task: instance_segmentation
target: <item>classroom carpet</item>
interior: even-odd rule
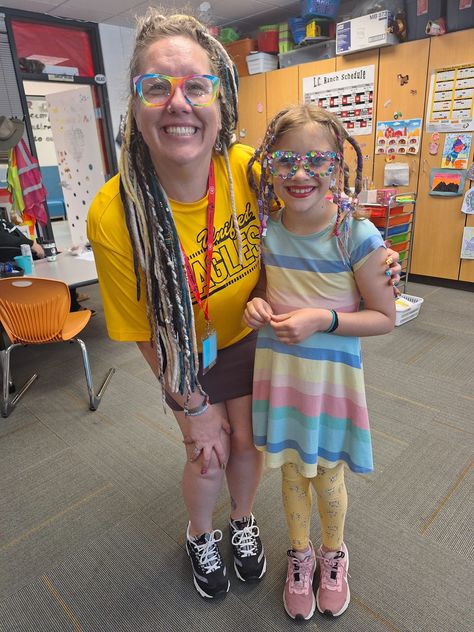
[[[288,545],[281,506],[279,470],[265,470],[254,507],[268,561],[267,574],[259,584],[244,585],[234,576],[227,524],[229,497],[224,489],[215,512],[215,527],[223,530],[222,550],[231,574],[231,590],[223,601],[207,602],[195,592],[183,540],[188,520],[179,489],[185,450],[172,414],[163,408],[159,385],[134,344],[112,342],[107,336],[98,285],[85,288],[91,299],[82,304],[98,311],[84,332],[96,388],[110,366],[117,368],[97,412],[89,411],[79,346],[71,344],[18,348],[12,353],[12,369],[18,386],[36,369],[40,376],[7,419],[0,419],[0,631],[5,632],[197,632],[290,631],[297,625],[285,615],[282,603]],[[424,299],[419,316],[385,336],[364,339],[362,343],[376,470],[372,475],[347,475],[349,502],[345,539],[350,552],[351,605],[343,616],[333,621],[317,614],[300,628],[310,631],[341,632],[467,632],[473,629],[474,545],[473,529],[474,293],[409,282],[408,293]],[[319,528],[315,508],[312,535],[314,543],[319,545]]]

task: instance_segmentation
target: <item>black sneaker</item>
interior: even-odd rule
[[[245,517],[242,520],[230,521],[229,525],[234,557],[234,567],[237,577],[242,581],[257,581],[261,579],[266,571],[266,560],[262,543],[259,534],[259,529],[252,513],[249,518]]]
[[[215,598],[225,595],[229,590],[230,586],[230,582],[227,576],[227,569],[221,557],[217,543],[222,540],[222,531],[216,529],[210,533],[205,533],[196,538],[190,538],[188,525],[186,544],[186,549],[192,564],[194,585],[201,596],[207,598]]]

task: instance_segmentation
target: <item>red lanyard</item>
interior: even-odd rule
[[[208,309],[210,285],[211,281],[212,260],[214,236],[215,189],[215,182],[214,165],[211,159],[208,180],[208,197],[207,220],[207,242],[206,265],[206,303],[204,308],[203,303],[195,275],[188,258],[182,246],[181,249],[183,255],[188,282],[191,290],[197,302],[204,313],[205,321],[210,322]]]

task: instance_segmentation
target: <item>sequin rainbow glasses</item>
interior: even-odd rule
[[[336,163],[342,159],[342,155],[337,152],[327,151],[323,152],[315,150],[312,150],[303,155],[290,151],[277,151],[265,154],[269,170],[272,175],[284,180],[294,177],[301,165],[307,174],[311,177],[326,177],[332,174]]]
[[[208,107],[213,103],[217,95],[220,81],[218,77],[211,75],[194,75],[183,77],[174,77],[161,74],[143,74],[133,78],[133,83],[137,94],[140,98],[143,104],[148,107],[165,107],[169,102],[173,96],[177,87],[181,89],[185,99],[188,104],[194,107]]]

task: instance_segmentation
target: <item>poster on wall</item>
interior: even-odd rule
[[[44,96],[35,96],[27,95],[27,104],[34,138],[38,161],[41,167],[48,166],[56,164],[56,156],[50,122],[47,102]]]
[[[372,134],[374,93],[374,79],[375,73],[374,64],[369,66],[354,68],[303,78],[303,95],[304,103],[313,103],[333,113],[339,117],[347,131],[352,135]]]
[[[461,259],[474,259],[474,227],[464,227],[462,243],[461,252]]]
[[[472,189],[468,189],[465,195],[461,209],[461,212],[468,214],[474,214],[474,188],[470,188]]]
[[[430,188],[429,195],[450,196],[459,196],[463,193],[465,178],[465,171],[439,168],[432,168],[430,176]]]
[[[376,125],[376,154],[417,154],[419,150],[422,126],[422,118],[414,119],[401,119],[389,121],[379,121]]]
[[[445,168],[462,169],[466,169],[467,167],[471,144],[472,134],[451,133],[446,135],[442,157],[441,167]]]
[[[434,71],[431,77],[427,111],[426,130],[430,132],[449,132],[474,130],[474,63],[465,65],[455,66]]]
[[[67,209],[67,214],[73,246],[87,243],[86,226],[86,218],[89,207],[96,193],[105,182],[104,170],[91,91],[89,86],[76,87],[72,89],[47,95],[49,111],[62,187]]]

